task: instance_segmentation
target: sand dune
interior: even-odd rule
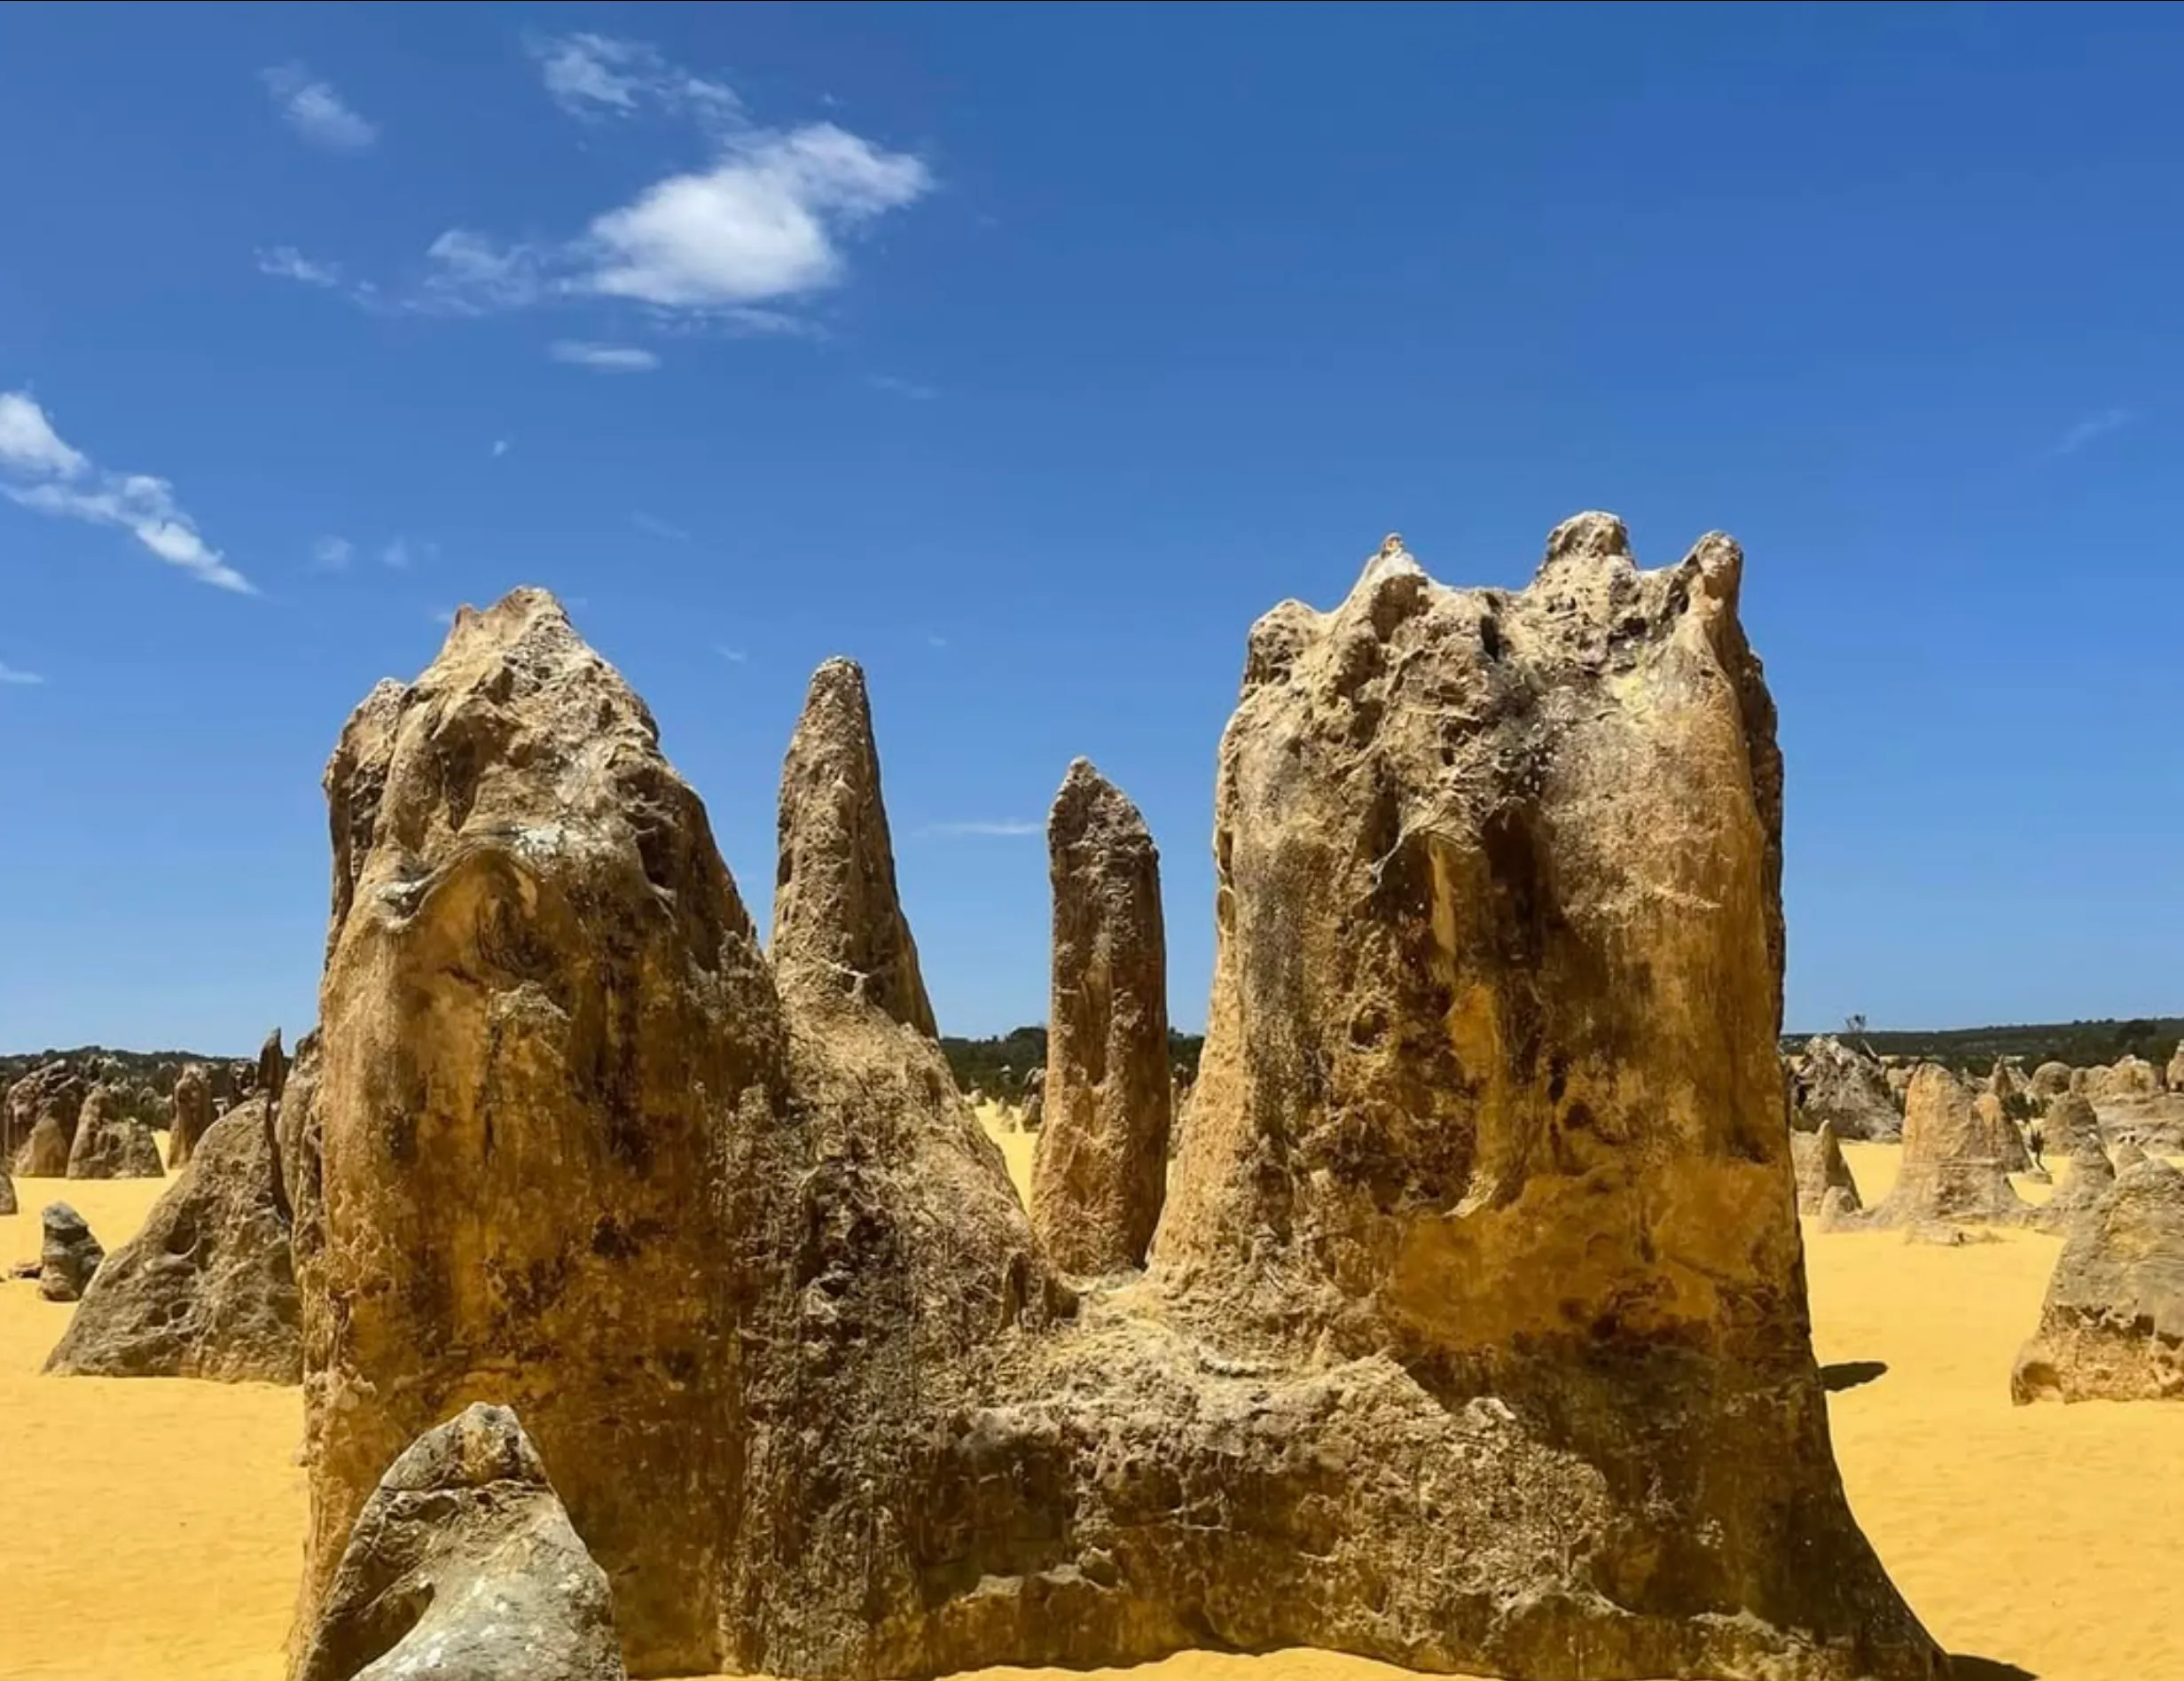
[[[1844,1384],[1829,1399],[1836,1447],[1851,1502],[1891,1572],[1933,1631],[1953,1651],[1985,1661],[1966,1681],[2149,1681],[2184,1674],[2184,1552],[2173,1519],[2184,1504],[2184,1408],[2156,1404],[2011,1407],[2006,1385],[2012,1357],[2034,1322],[2059,1239],[2016,1231],[1959,1248],[1906,1244],[1898,1233],[1810,1234],[1808,1264],[1818,1354]],[[0,1678],[277,1681],[301,1549],[305,1482],[293,1461],[301,1414],[295,1390],[192,1382],[42,1378],[37,1371],[72,1311],[20,1283],[0,1286]],[[35,1255],[41,1207],[57,1197],[73,1201],[110,1249],[137,1229],[160,1183],[20,1181],[21,1215],[0,1218],[0,1264]],[[1402,1672],[1357,1660],[1301,1651],[1254,1658],[1190,1653],[1137,1672],[1142,1681],[1366,1681]],[[1893,1147],[1851,1144],[1845,1151],[1870,1203],[1894,1178]],[[1032,1138],[1006,1132],[999,1138],[1020,1187],[1028,1176]],[[995,1677],[1061,1673],[996,1670]]]

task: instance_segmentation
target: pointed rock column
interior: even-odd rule
[[[914,941],[901,910],[864,672],[853,661],[834,657],[816,670],[784,763],[779,807],[778,871],[769,958],[784,994],[814,984],[867,1004],[928,1036],[937,1036],[935,1019],[921,978]]]
[[[1053,907],[1052,981],[1043,1125],[1033,1174],[1032,1222],[1049,1255],[1066,1271],[1092,1275],[1142,1265],[1162,1206],[1173,1101],[1168,1059],[1164,937],[1157,851],[1138,808],[1081,757],[1069,770],[1047,821]]]

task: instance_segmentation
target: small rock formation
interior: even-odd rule
[[[105,1260],[105,1253],[81,1215],[67,1203],[53,1202],[43,1209],[42,1216],[42,1254],[38,1277],[41,1294],[51,1302],[78,1301]]]
[[[1891,1097],[1887,1073],[1878,1060],[1851,1048],[1832,1036],[1819,1036],[1808,1042],[1802,1076],[1804,1097],[1802,1130],[1815,1130],[1823,1123],[1832,1122],[1840,1139],[1890,1140],[1901,1136],[1904,1120]]]
[[[1173,1098],[1168,1057],[1165,948],[1157,850],[1138,808],[1085,759],[1072,762],[1049,815],[1047,829],[1053,904],[1052,973],[1044,1119],[1032,1177],[1031,1222],[1048,1255],[1067,1272],[1095,1275],[1142,1266],[1164,1199]]]
[[[168,1166],[176,1171],[190,1161],[199,1142],[215,1119],[209,1074],[202,1063],[189,1063],[178,1074],[171,1097],[172,1120],[169,1133]]]
[[[19,1205],[12,1180],[4,1165],[0,1165],[0,1216],[16,1215],[19,1210]]]
[[[2010,1164],[2024,1158],[2023,1140],[1996,1110],[1977,1106],[1971,1088],[1951,1069],[1929,1062],[1917,1068],[1907,1094],[1901,1162],[1896,1187],[1868,1216],[1873,1224],[1914,1227],[1931,1223],[2018,1223],[2029,1210],[2008,1179]]]
[[[2111,1154],[2113,1170],[2118,1177],[2150,1159],[2139,1143],[2133,1138],[2125,1138],[2118,1143]]]
[[[514,1412],[502,1406],[474,1403],[411,1444],[386,1472],[358,1515],[297,1669],[298,1681],[399,1681],[425,1677],[463,1681],[625,1681],[608,1579],[587,1552]]]
[[[106,1258],[46,1365],[48,1373],[120,1377],[171,1377],[294,1383],[301,1379],[299,1306],[287,1227],[274,1200],[275,1168],[264,1126],[262,1097],[255,1097],[215,1122],[202,1138],[195,1161],[153,1207],[137,1235]]]
[[[2164,1069],[2164,1083],[2168,1091],[2184,1095],[2184,1041],[2180,1041]]]
[[[785,985],[808,974],[932,1038],[937,1032],[909,927],[900,911],[891,845],[864,673],[856,662],[836,657],[816,670],[786,759],[781,786],[779,860],[769,958]]]
[[[614,1591],[625,1660],[638,1673],[726,1671],[858,1681],[1006,1665],[1119,1666],[1190,1646],[1324,1646],[1417,1667],[1600,1681],[1663,1676],[1934,1681],[1946,1662],[1890,1585],[1843,1497],[1808,1328],[1781,1073],[1781,778],[1769,697],[1735,616],[1741,556],[1715,536],[1674,569],[1638,573],[1619,522],[1596,514],[1558,528],[1536,582],[1520,594],[1444,590],[1390,544],[1335,613],[1282,606],[1256,627],[1217,795],[1217,979],[1202,1075],[1147,1272],[1075,1294],[1059,1282],[930,1037],[879,1003],[862,967],[806,961],[900,915],[889,895],[813,918],[768,970],[695,798],[667,766],[643,706],[537,591],[463,614],[430,670],[354,717],[327,776],[338,862],[317,1091],[294,1143],[313,1521],[299,1653],[348,1599],[334,1564],[382,1469],[421,1430],[477,1400],[513,1403]],[[784,778],[788,880],[806,869],[802,778]]]
[[[2025,1173],[2033,1166],[2021,1130],[2008,1115],[2005,1102],[1991,1090],[1974,1091],[1972,1099],[1980,1127],[1993,1139],[2006,1173]]]
[[[2134,1055],[2126,1055],[2104,1069],[2094,1069],[2089,1077],[2086,1094],[2097,1104],[2107,1102],[2142,1102],[2157,1097],[2163,1090],[2163,1075],[2152,1064]]]
[[[1862,1208],[1862,1200],[1831,1122],[1824,1122],[1815,1133],[1793,1132],[1790,1138],[1799,1212],[1809,1216],[1830,1212],[1838,1216]]]
[[[89,1086],[63,1060],[58,1060],[43,1065],[13,1083],[9,1090],[6,1132],[13,1149],[13,1171],[21,1177],[64,1177]]]
[[[2038,1330],[2018,1357],[2011,1379],[2011,1399],[2020,1404],[2039,1401],[2184,1399],[2184,1176],[2164,1161],[2149,1160],[2119,1173],[2112,1190],[2075,1224],[2052,1277]]]
[[[2098,1153],[2102,1148],[2102,1133],[2095,1108],[2082,1094],[2067,1091],[2053,1097],[2044,1115],[2039,1121],[2045,1154],[2076,1159],[2088,1148]]]
[[[126,1115],[114,1088],[102,1084],[94,1086],[84,1099],[66,1167],[66,1177],[79,1180],[163,1177],[164,1172],[155,1136],[151,1130]]]
[[[2068,1065],[2054,1059],[2038,1065],[2030,1079],[2030,1091],[2034,1098],[2044,1102],[2072,1090],[2072,1070]]]
[[[2079,1135],[2070,1153],[2069,1171],[2048,1200],[2035,1210],[2031,1222],[2038,1229],[2053,1233],[2067,1234],[2078,1222],[2105,1198],[2116,1183],[2116,1171],[2095,1136]]]

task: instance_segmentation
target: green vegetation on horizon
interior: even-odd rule
[[[1020,1090],[1023,1075],[1033,1067],[1045,1067],[1048,1036],[1044,1025],[1022,1026],[999,1037],[975,1038],[944,1036],[939,1041],[959,1087],[967,1092],[976,1089],[998,1095]],[[1195,1077],[1203,1041],[1202,1035],[1185,1036],[1171,1029],[1169,1035],[1170,1060]]]

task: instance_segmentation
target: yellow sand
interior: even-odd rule
[[[1939,1639],[1954,1651],[1992,1661],[1980,1681],[2027,1673],[2044,1681],[2166,1681],[2184,1669],[2184,1406],[2153,1403],[2012,1408],[2006,1389],[2011,1358],[2034,1323],[2058,1241],[2026,1232],[1953,1249],[1906,1244],[1897,1235],[1807,1233],[1817,1349],[1822,1363],[1883,1362],[1884,1374],[1829,1398],[1836,1449],[1852,1504],[1894,1577]],[[42,1302],[32,1284],[0,1283],[0,1677],[73,1681],[278,1681],[305,1513],[302,1475],[293,1464],[301,1407],[294,1390],[192,1382],[40,1378],[37,1372],[71,1310]],[[133,1231],[161,1186],[156,1182],[74,1184],[19,1179],[23,1214],[0,1219],[0,1265],[36,1254],[40,1207],[58,1196],[74,1202],[109,1248]],[[1293,1653],[1261,1658],[1187,1654],[1138,1672],[1137,1681],[1389,1681],[1401,1671],[1325,1654]],[[1853,1144],[1846,1152],[1869,1202],[1893,1182],[1894,1150]],[[1006,1131],[999,1138],[1021,1187],[1028,1173],[1032,1138]],[[1059,1672],[991,1671],[995,1680]]]

